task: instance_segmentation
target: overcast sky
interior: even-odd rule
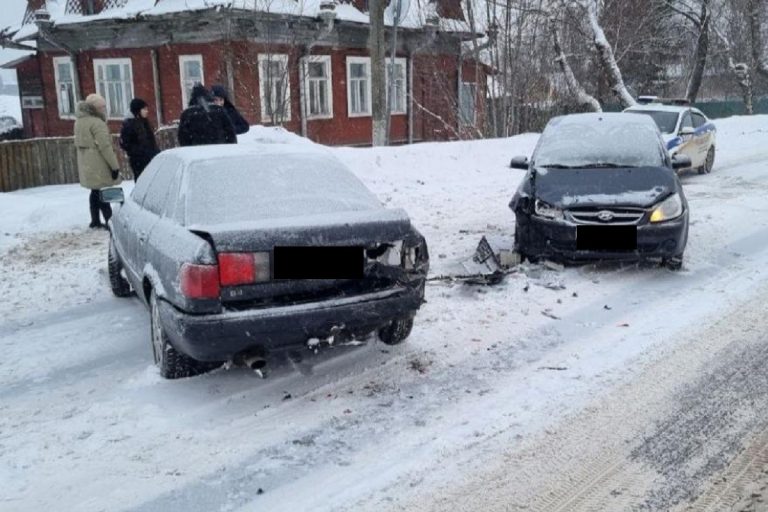
[[[23,18],[26,7],[26,0],[1,0],[2,4],[2,8],[0,8],[0,29],[4,28],[8,26],[20,24]],[[24,52],[5,49],[0,49],[0,64],[4,63],[24,55]],[[16,82],[15,71],[0,70],[3,80],[7,82]]]

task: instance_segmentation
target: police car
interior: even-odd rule
[[[645,114],[651,116],[659,127],[670,155],[683,154],[691,157],[692,166],[682,170],[695,169],[701,174],[706,174],[712,171],[715,158],[715,147],[716,129],[714,124],[699,110],[690,106],[685,100],[662,101],[656,97],[645,97],[641,96],[637,105],[624,110],[624,112]]]

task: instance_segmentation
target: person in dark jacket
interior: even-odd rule
[[[225,110],[233,125],[237,135],[243,134],[249,131],[249,124],[236,108],[230,100],[227,90],[221,85],[213,85],[211,90],[215,104],[221,106]]]
[[[178,138],[180,146],[188,146],[212,144],[236,143],[237,139],[233,125],[223,108],[213,103],[213,98],[202,84],[197,84],[193,88],[189,106],[181,115],[178,132]]]
[[[125,119],[120,135],[120,145],[128,156],[130,165],[133,171],[134,179],[138,180],[144,169],[159,152],[153,129],[148,119],[149,111],[147,103],[138,97],[130,102],[130,110],[133,117]]]

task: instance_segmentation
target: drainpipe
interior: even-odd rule
[[[151,49],[151,55],[153,74],[153,81],[155,97],[155,105],[158,130],[164,123],[162,95],[159,73],[158,55],[156,49]]]
[[[73,84],[75,97],[78,101],[82,100],[80,77],[78,64],[78,53],[74,50],[63,44],[56,41],[50,33],[50,29],[53,27],[53,23],[47,10],[43,9],[38,9],[34,15],[35,23],[38,28],[40,36],[47,42],[53,46],[64,51],[69,55],[73,62]]]
[[[408,131],[408,143],[412,144],[414,140],[414,91],[413,86],[414,82],[413,78],[414,58],[417,52],[434,43],[440,19],[436,16],[428,16],[425,21],[424,27],[425,31],[425,37],[423,41],[416,46],[409,49],[408,56],[409,60],[408,73]]]
[[[306,101],[307,63],[307,59],[310,55],[312,47],[333,31],[336,14],[336,2],[333,0],[324,0],[320,3],[318,16],[324,24],[314,42],[303,46],[299,61],[299,85],[301,128],[301,135],[306,138],[308,134],[308,117]],[[334,84],[330,83],[331,93],[333,95]]]

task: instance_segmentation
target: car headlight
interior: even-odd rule
[[[563,219],[564,217],[563,210],[537,199],[535,202],[535,214],[538,216],[551,219]]]
[[[666,221],[674,219],[683,214],[683,207],[682,200],[679,194],[675,193],[659,204],[653,211],[650,218],[650,222],[654,223]]]

